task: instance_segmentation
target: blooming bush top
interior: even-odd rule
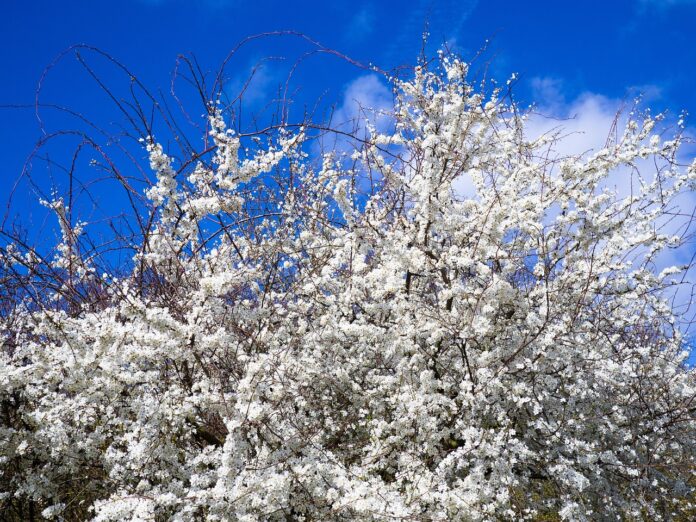
[[[311,153],[315,127],[282,125],[251,145],[226,127],[224,112],[212,104],[209,119],[210,155],[195,154],[178,169],[153,136],[144,142],[156,180],[149,190],[148,232],[136,246],[131,271],[101,279],[78,249],[62,202],[48,203],[60,217],[64,240],[51,264],[64,281],[39,303],[24,298],[5,316],[0,368],[0,502],[17,519],[33,510],[47,518],[116,520],[514,520],[667,519],[694,516],[696,381],[684,364],[684,343],[665,290],[677,284],[684,267],[654,271],[656,255],[681,243],[667,225],[676,200],[695,189],[696,164],[680,165],[681,134],[667,140],[655,130],[659,117],[632,118],[618,137],[590,156],[553,157],[554,136],[527,137],[528,117],[497,89],[487,95],[467,81],[468,64],[444,55],[435,69],[421,66],[409,80],[391,79],[395,103],[388,125],[365,125],[367,135],[353,137],[354,153]],[[1,251],[4,270],[27,263],[27,248],[17,244]],[[631,193],[608,189],[618,175]],[[67,303],[65,293],[71,289],[85,297]],[[473,196],[462,196],[462,184],[473,186]]]

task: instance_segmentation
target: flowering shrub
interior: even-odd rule
[[[554,156],[557,135],[527,136],[528,115],[496,88],[487,94],[468,81],[468,64],[443,54],[437,65],[421,66],[407,79],[390,78],[395,107],[375,126],[364,112],[363,134],[340,138],[351,145],[326,152],[325,127],[281,124],[251,138],[228,130],[228,114],[216,103],[209,105],[208,149],[174,161],[152,135],[142,143],[157,181],[146,192],[150,207],[140,217],[145,231],[133,245],[132,262],[104,277],[79,245],[90,224],[71,225],[63,199],[46,202],[59,218],[63,239],[52,258],[43,258],[21,241],[2,248],[3,332],[0,362],[0,500],[9,520],[427,520],[662,520],[694,517],[696,381],[667,291],[679,283],[685,267],[654,270],[656,256],[684,241],[670,232],[675,203],[696,188],[696,163],[680,164],[681,130],[667,140],[655,130],[661,118],[633,114],[622,132],[592,155]]]

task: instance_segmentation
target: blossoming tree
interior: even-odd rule
[[[682,164],[682,127],[668,138],[657,132],[661,118],[633,114],[623,129],[600,150],[576,156],[553,154],[560,135],[528,136],[529,117],[500,89],[485,89],[468,80],[468,64],[445,53],[405,78],[387,77],[395,102],[388,114],[362,112],[361,131],[350,135],[307,120],[295,126],[285,121],[248,136],[230,130],[233,115],[214,100],[209,106],[204,150],[183,149],[175,161],[153,134],[144,133],[142,147],[155,178],[136,217],[142,233],[133,235],[131,259],[107,274],[85,245],[90,226],[72,222],[68,201],[57,196],[47,203],[60,223],[63,239],[50,257],[15,237],[1,249],[3,342],[0,357],[0,503],[8,520],[480,520],[686,520],[695,515],[696,375],[685,365],[686,345],[668,291],[680,284],[685,266],[655,270],[659,254],[682,244],[689,235],[673,226],[676,205],[696,187],[696,163]],[[331,132],[340,137],[339,146],[327,148]]]

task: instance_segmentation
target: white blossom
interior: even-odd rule
[[[391,80],[396,96],[391,130],[368,128],[368,139],[356,139],[356,154],[308,156],[311,128],[280,127],[253,146],[229,129],[217,105],[208,121],[214,148],[208,158],[195,156],[175,172],[172,157],[151,138],[145,146],[156,181],[148,190],[152,227],[125,274],[105,277],[99,298],[75,309],[64,305],[59,289],[39,307],[27,302],[2,318],[0,456],[2,506],[36,505],[44,518],[80,516],[99,521],[141,520],[210,521],[295,520],[668,520],[693,516],[696,429],[694,372],[684,364],[686,346],[666,291],[680,281],[684,266],[654,270],[656,253],[680,246],[682,236],[660,230],[681,195],[694,193],[696,162],[685,168],[674,161],[683,139],[664,140],[656,117],[633,118],[616,142],[592,154],[548,160],[552,138],[525,139],[526,114],[496,90],[487,94],[467,82],[468,65],[442,53],[439,68],[419,67],[411,79]],[[647,157],[658,170],[645,170],[630,196],[602,189],[610,174]],[[52,203],[64,232],[57,263],[83,263],[63,203]],[[3,267],[23,261],[21,246],[3,250]],[[470,180],[475,192],[463,198],[456,188],[463,178]]]

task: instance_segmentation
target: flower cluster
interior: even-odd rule
[[[354,155],[327,154],[319,160],[307,154],[310,126],[295,133],[283,127],[256,151],[245,150],[215,108],[208,124],[215,151],[210,163],[188,161],[189,172],[175,171],[163,148],[151,140],[145,145],[158,182],[150,189],[152,232],[140,247],[131,273],[111,280],[99,305],[66,309],[55,299],[40,307],[21,302],[6,316],[0,364],[0,503],[18,519],[35,510],[47,519],[140,520],[515,520],[670,519],[695,515],[696,375],[685,366],[684,342],[666,291],[680,281],[683,267],[654,270],[655,256],[679,243],[668,230],[675,200],[694,191],[696,164],[679,165],[681,134],[668,141],[655,131],[656,118],[632,119],[618,139],[588,156],[550,158],[551,137],[525,138],[527,116],[496,90],[487,95],[467,81],[467,64],[443,55],[437,69],[418,68],[411,79],[390,79],[396,97],[391,127],[357,140]],[[609,177],[644,164],[647,157],[654,169],[637,172],[629,195],[606,189]],[[20,247],[6,250],[3,264],[19,263]],[[472,185],[473,195],[462,197],[461,185]],[[59,264],[76,253],[63,251]]]

